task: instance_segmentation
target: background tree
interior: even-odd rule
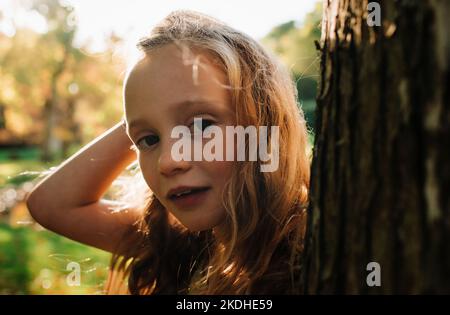
[[[289,21],[274,28],[262,39],[262,43],[273,51],[285,64],[290,69],[297,84],[298,95],[300,104],[305,113],[309,128],[314,129],[314,114],[316,106],[315,102],[319,72],[319,57],[315,47],[314,42],[320,40],[320,24],[322,16],[322,5],[319,0],[315,6],[313,11],[307,14],[302,22]]]
[[[113,33],[109,35],[105,50],[99,53],[91,53],[86,47],[88,43],[77,44],[74,40],[77,26],[73,8],[58,1],[46,0],[35,0],[23,2],[23,14],[32,14],[40,16],[45,22],[47,28],[44,32],[15,25],[13,18],[10,22],[14,27],[14,32],[7,37],[0,32],[0,103],[3,110],[3,129],[0,128],[0,145],[8,145],[16,142],[36,145],[40,146],[41,158],[45,161],[66,158],[84,143],[91,139],[119,119],[122,111],[121,101],[121,86],[125,61],[117,52],[117,48],[123,41]]]
[[[450,117],[449,94],[450,39],[449,34],[450,3],[446,1],[381,1],[381,26],[368,27],[367,1],[329,0],[324,2],[321,49],[321,81],[317,99],[318,105],[311,187],[311,200],[306,241],[305,267],[301,286],[308,294],[345,293],[450,293]],[[381,286],[370,287],[366,284],[367,264],[374,261],[381,265]]]
[[[125,56],[121,55],[122,39],[113,33],[107,35],[103,51],[94,52],[87,41],[77,41],[74,37],[77,26],[73,11],[65,1],[47,0],[16,0],[9,2],[15,9],[5,14],[0,10],[0,237],[0,294],[98,294],[103,292],[103,285],[108,273],[109,253],[69,240],[42,228],[31,219],[23,198],[34,186],[37,173],[57,165],[82,146],[118,121],[122,114],[122,81],[125,68]],[[66,264],[71,261],[79,262],[83,270],[89,270],[80,287],[68,287],[66,281]],[[19,16],[34,23],[24,24],[20,22]],[[49,129],[49,119],[53,125]],[[46,147],[47,153],[41,153]]]

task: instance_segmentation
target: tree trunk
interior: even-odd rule
[[[6,120],[5,111],[5,107],[1,102],[0,104],[0,130],[5,129],[6,129]]]
[[[446,0],[417,0],[381,1],[381,26],[368,26],[368,1],[346,0],[324,0],[324,9],[321,44],[321,80],[317,99],[318,105],[308,221],[302,289],[306,294],[383,294],[450,293],[450,108],[449,104],[450,28],[450,2]],[[372,270],[365,269],[371,261],[380,264],[381,286],[369,286],[366,281]]]
[[[44,107],[43,115],[46,122],[44,133],[44,138],[42,142],[42,148],[41,161],[50,162],[55,158],[62,147],[62,141],[55,136],[54,129],[58,119],[57,114],[59,99],[59,94],[57,88],[57,83],[64,71],[65,70],[68,59],[69,52],[67,47],[65,47],[63,59],[57,64],[51,76],[50,89],[50,95],[45,102]]]

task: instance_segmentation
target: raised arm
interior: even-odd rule
[[[118,123],[88,144],[75,154],[64,162],[53,172],[39,182],[27,198],[27,206],[33,218],[44,227],[57,233],[77,241],[108,251],[112,252],[124,233],[132,224],[140,214],[137,209],[128,209],[124,211],[112,213],[114,202],[105,199],[101,199],[116,177],[132,162],[136,159],[136,153],[130,149],[132,143],[125,131],[123,123]]]

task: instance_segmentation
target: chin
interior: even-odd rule
[[[200,217],[190,218],[178,218],[178,219],[189,231],[194,232],[199,232],[208,230],[212,229],[220,224],[224,219],[224,215],[221,215],[217,218],[205,218],[204,216]]]
[[[181,220],[181,222],[189,231],[194,232],[200,232],[212,229],[213,228],[217,225],[214,224],[206,224],[208,223],[203,224],[199,224],[199,222],[193,223],[195,222],[183,223]]]

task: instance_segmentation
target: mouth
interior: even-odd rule
[[[169,199],[173,200],[195,194],[208,190],[212,187],[180,187],[170,190],[167,196]]]
[[[210,187],[179,187],[169,191],[166,197],[180,207],[185,207],[197,205],[204,201],[208,191],[212,188]]]

